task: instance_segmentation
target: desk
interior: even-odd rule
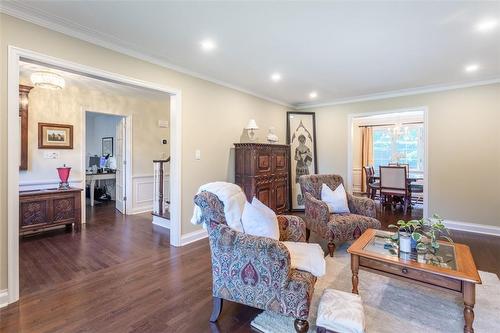
[[[103,180],[109,180],[113,179],[116,180],[116,174],[114,173],[102,173],[98,174],[86,174],[86,181],[90,181],[90,205],[94,207],[94,193],[95,185],[96,181],[98,181],[100,187],[100,181]]]

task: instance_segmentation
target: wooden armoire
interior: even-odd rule
[[[245,193],[248,201],[251,201],[254,196],[273,210],[278,214],[288,211],[289,207],[289,166],[290,146],[286,145],[253,143],[235,143],[235,183],[241,187]]]

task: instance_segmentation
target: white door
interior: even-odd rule
[[[125,144],[126,136],[126,119],[124,116],[117,125],[116,130],[116,141],[115,156],[117,164],[116,175],[116,209],[122,213],[122,214],[126,214],[126,162],[127,164],[125,151],[126,143]]]

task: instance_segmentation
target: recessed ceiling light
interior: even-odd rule
[[[474,72],[478,70],[479,69],[479,65],[477,64],[470,64],[465,67],[465,71],[471,73],[469,72]]]
[[[476,30],[480,32],[487,32],[492,30],[498,25],[498,21],[493,19],[489,19],[481,21],[476,25]]]
[[[281,74],[279,73],[273,73],[271,76],[271,80],[275,82],[277,82],[281,80],[282,78]]]
[[[209,39],[205,39],[207,40],[203,40],[200,44],[203,51],[211,51],[215,49],[216,47],[216,45],[214,41]]]
[[[316,98],[318,96],[317,92],[313,91],[314,92],[309,93],[309,97],[312,99]]]

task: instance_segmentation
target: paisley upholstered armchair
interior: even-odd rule
[[[299,217],[282,215],[278,216],[280,231],[280,241],[270,238],[253,236],[236,231],[227,226],[222,202],[212,193],[204,191],[195,196],[194,202],[202,211],[201,222],[206,225],[209,237],[211,252],[213,283],[213,310],[210,321],[215,323],[221,312],[223,299],[274,312],[295,318],[294,326],[297,332],[307,332],[309,325],[307,321],[316,278],[311,273],[290,268],[290,255],[286,247],[280,242],[285,241],[304,242],[306,238],[306,229],[305,222]]]
[[[341,184],[343,184],[342,176],[331,174],[324,175],[314,175],[300,176],[299,181],[302,193],[305,197],[305,217],[308,230],[316,233],[328,241],[328,247],[329,253],[332,258],[335,248],[335,243],[340,243],[358,238],[363,232],[370,228],[380,229],[381,224],[376,218],[376,209],[375,202],[371,199],[363,197],[356,197],[348,193],[347,198],[350,213],[331,214],[326,203],[321,200],[321,188],[324,183],[334,190]]]

